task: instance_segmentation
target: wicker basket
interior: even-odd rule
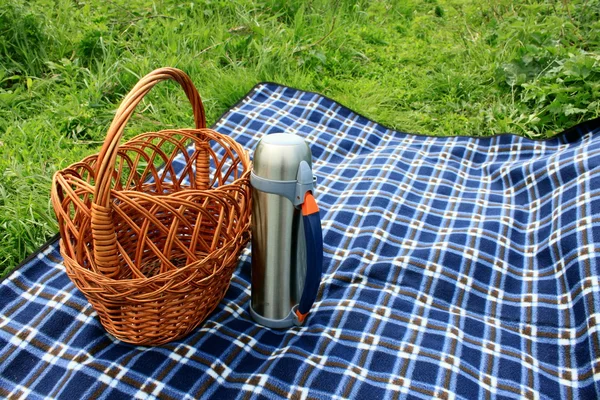
[[[242,249],[248,241],[251,204],[249,177],[251,167],[247,152],[232,139],[206,128],[204,110],[198,93],[189,77],[177,69],[161,68],[143,77],[125,98],[117,111],[100,152],[55,173],[51,196],[60,227],[61,251],[68,276],[92,304],[107,331],[122,341],[142,345],[159,345],[186,335],[201,323],[223,298]],[[171,79],[182,86],[193,108],[196,129],[180,129],[141,134],[126,143],[119,145],[125,125],[137,105],[156,83]]]

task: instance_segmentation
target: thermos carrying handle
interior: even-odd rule
[[[306,192],[302,206],[302,211],[307,255],[306,259],[307,263],[306,275],[304,287],[296,313],[300,323],[304,321],[316,298],[322,275],[323,255],[323,246],[321,221],[318,207],[314,197],[311,192]]]

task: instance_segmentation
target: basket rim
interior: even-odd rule
[[[251,168],[247,171],[243,172],[241,176],[226,184],[219,186],[206,189],[199,189],[185,188],[185,194],[204,194],[208,192],[216,192],[230,190],[234,187],[241,187],[245,182],[249,184],[250,180]],[[175,192],[164,194],[151,192],[147,192],[131,189],[117,189],[111,188],[110,193],[133,194],[143,194],[157,198],[169,199],[184,196],[181,190]],[[69,176],[78,180],[78,184],[93,189],[95,186],[75,176],[72,168],[66,168],[55,173],[65,176]]]
[[[123,143],[119,145],[119,147],[134,143],[146,135],[166,133],[182,133],[193,141],[197,141],[197,139],[194,135],[194,133],[205,131],[209,131],[223,137],[225,142],[229,141],[233,142],[232,147],[237,147],[236,152],[242,162],[241,165],[244,170],[242,174],[243,175],[252,169],[252,159],[250,158],[249,151],[245,149],[242,145],[233,138],[212,128],[172,128],[168,129],[164,129],[139,133],[133,136]],[[58,173],[65,172],[74,167],[82,164],[86,164],[86,162],[99,156],[99,151],[88,155],[77,161],[71,163],[65,167],[56,170],[55,174]],[[244,166],[246,162],[248,164],[246,169]],[[165,165],[164,163],[161,167]]]

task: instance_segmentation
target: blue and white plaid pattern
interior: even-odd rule
[[[519,398],[597,398],[600,394],[600,267],[600,121],[583,124],[552,139],[538,142],[511,135],[483,138],[418,136],[391,131],[319,95],[272,84],[259,84],[217,123],[216,130],[231,136],[251,150],[262,135],[282,131],[302,134],[311,145],[318,184],[317,199],[321,209],[325,247],[324,274],[318,297],[305,327],[276,331],[256,325],[249,317],[249,249],[245,250],[225,299],[207,321],[186,339],[152,349],[119,343],[104,333],[92,309],[66,276],[55,243],[0,284],[0,396],[17,397],[197,398],[203,396],[218,398],[282,397],[305,398]]]

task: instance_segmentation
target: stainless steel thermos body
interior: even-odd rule
[[[314,182],[310,148],[301,137],[291,134],[268,134],[260,140],[254,152],[253,169],[251,177],[252,189],[252,245],[251,300],[250,311],[254,319],[261,324],[276,328],[282,328],[301,324],[314,300],[320,279],[322,264],[322,243],[320,219],[312,193],[314,189]],[[314,205],[314,209],[308,211],[309,203]],[[311,247],[307,249],[307,239]]]

